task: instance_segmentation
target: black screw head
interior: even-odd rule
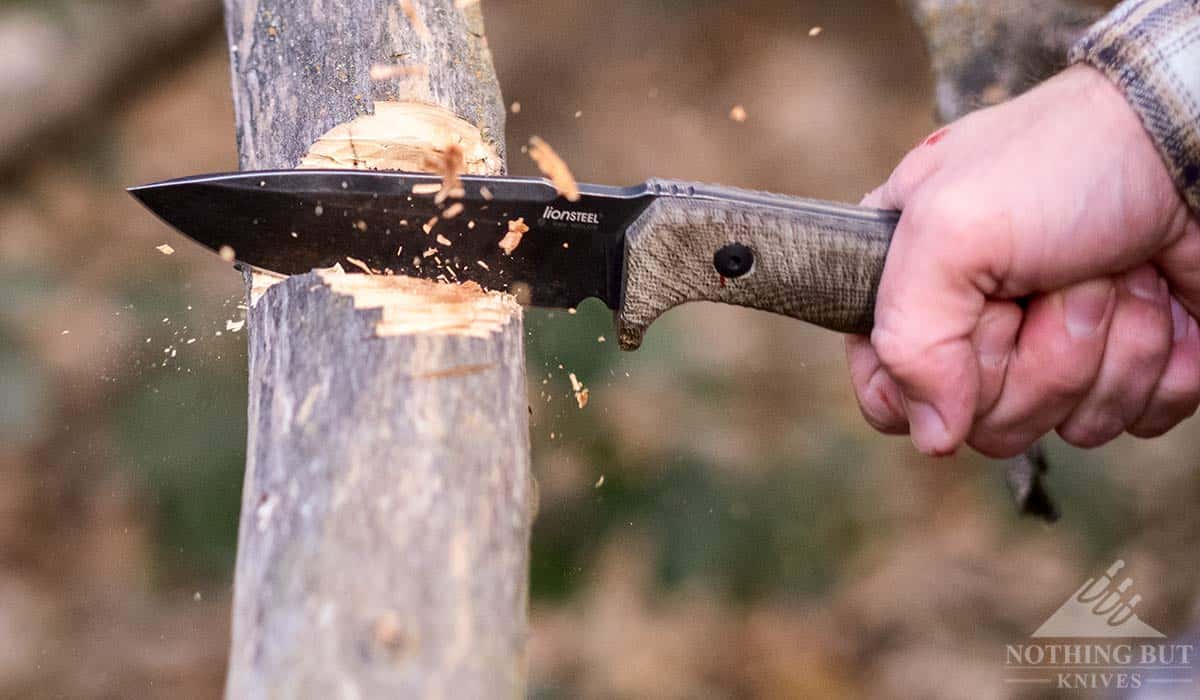
[[[752,270],[754,263],[754,254],[752,249],[740,243],[730,243],[719,249],[714,255],[713,264],[718,274],[725,278],[732,279],[746,275]]]

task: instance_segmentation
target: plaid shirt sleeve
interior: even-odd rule
[[[1071,61],[1090,64],[1105,73],[1124,93],[1155,142],[1177,184],[1193,212],[1200,214],[1200,0],[1126,0],[1092,28],[1072,51]]]

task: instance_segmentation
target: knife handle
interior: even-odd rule
[[[637,349],[649,325],[669,309],[688,301],[709,301],[733,304],[782,314],[840,332],[868,334],[873,325],[874,302],[890,242],[899,218],[899,213],[702,184],[655,180],[646,183],[655,199],[626,232],[621,301],[616,319],[621,348]]]

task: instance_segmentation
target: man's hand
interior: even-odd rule
[[[1126,431],[1141,437],[1159,436],[1196,411],[1200,397],[1200,230],[1177,191],[1156,149],[1122,94],[1094,69],[1078,65],[1012,102],[970,115],[933,135],[906,157],[885,185],[866,197],[865,205],[903,210],[880,284],[873,335],[848,339],[850,373],[865,417],[875,428],[888,433],[910,432],[917,448],[928,454],[952,454],[964,441],[990,456],[1014,456],[1052,429],[1079,447],[1099,446]]]

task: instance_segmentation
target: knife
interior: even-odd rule
[[[201,175],[129,188],[129,192],[169,225],[216,252],[229,247],[238,263],[282,274],[299,274],[338,263],[364,265],[376,272],[450,281],[474,281],[484,288],[521,293],[532,305],[569,308],[595,296],[614,310],[621,348],[638,349],[649,325],[667,310],[690,301],[721,302],[778,313],[841,332],[866,334],[873,326],[874,300],[899,213],[714,185],[657,179],[627,188],[582,184],[578,201],[567,201],[550,182],[541,178],[462,176],[462,197],[438,198],[441,175],[351,170],[284,170]],[[510,256],[498,246],[512,223],[530,228]]]

